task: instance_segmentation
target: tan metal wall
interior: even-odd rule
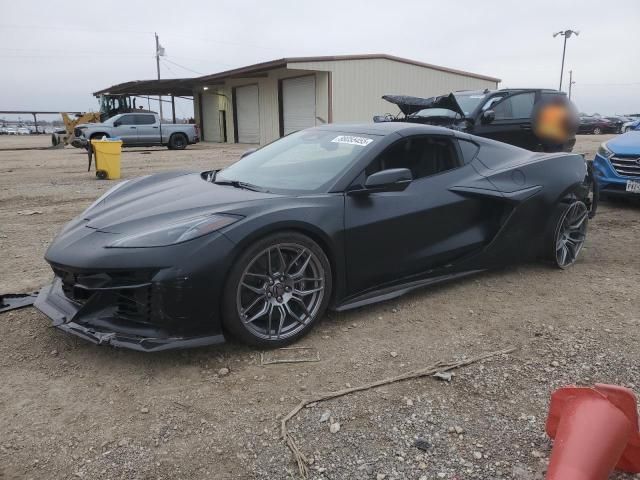
[[[375,114],[398,113],[397,107],[381,99],[383,94],[402,94],[426,97],[444,94],[455,90],[472,89],[497,88],[496,82],[405,63],[384,59],[365,59],[361,60],[352,60],[317,62],[289,63],[289,68],[330,71],[332,78],[332,89],[333,123],[370,122]]]
[[[322,120],[316,119],[316,125],[328,122],[328,74],[324,72],[311,72],[304,70],[282,69],[267,72],[267,77],[231,79],[225,81],[223,86],[210,86],[208,91],[202,91],[204,126],[204,141],[220,141],[219,135],[215,138],[213,131],[219,131],[219,123],[218,110],[226,107],[227,130],[228,142],[233,143],[235,137],[232,102],[232,91],[234,87],[257,84],[259,88],[260,142],[263,145],[280,137],[278,94],[278,83],[280,79],[312,74],[316,77],[316,115]],[[226,96],[225,106],[219,102],[220,97],[205,93],[214,91]],[[199,110],[199,106],[195,104],[195,111]]]

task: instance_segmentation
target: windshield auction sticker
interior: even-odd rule
[[[352,145],[356,145],[364,147],[373,142],[373,139],[368,138],[364,137],[354,136],[341,135],[334,138],[331,142],[334,143],[348,144]]]

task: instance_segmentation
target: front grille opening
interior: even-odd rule
[[[636,177],[640,178],[640,156],[633,156],[615,155],[610,158],[610,162],[617,174],[628,177]]]
[[[133,289],[124,289],[112,291],[116,296],[116,317],[123,320],[144,324],[151,324],[152,302],[152,286]]]

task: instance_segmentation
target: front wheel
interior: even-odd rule
[[[294,232],[284,232],[269,236],[255,243],[244,252],[232,267],[224,290],[223,307],[223,323],[227,332],[242,342],[250,345],[264,347],[278,347],[292,343],[306,334],[325,312],[331,296],[332,286],[331,266],[325,252],[310,237]]]
[[[595,127],[593,131],[593,134],[598,135],[599,135],[603,132],[602,131],[599,127]]]
[[[549,247],[551,257],[558,268],[564,269],[568,268],[575,263],[586,239],[586,236],[589,212],[585,203],[581,201],[575,201],[568,205],[563,205],[559,206],[553,222],[555,226]]]

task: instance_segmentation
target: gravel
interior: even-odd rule
[[[355,386],[430,365],[439,360],[454,361],[515,344],[517,351],[457,370],[449,382],[430,377],[406,381],[326,401],[302,410],[288,425],[299,447],[312,460],[311,479],[527,480],[543,478],[552,445],[543,431],[551,391],[566,384],[614,383],[640,389],[640,305],[639,206],[621,202],[605,204],[592,224],[582,258],[571,269],[561,272],[539,262],[517,266],[418,291],[392,301],[344,313],[330,313],[299,345],[318,350],[320,362],[260,366],[260,352],[236,344],[152,355],[98,347],[51,328],[49,320],[31,308],[0,315],[0,478],[219,479],[297,479],[295,462],[279,436],[280,420],[305,396]],[[0,244],[3,262],[0,293],[15,293],[37,288],[50,279],[50,270],[41,258],[48,243],[63,224],[112,184],[99,182],[86,172],[86,156],[78,150],[3,151],[0,137]],[[178,152],[156,149],[142,156],[138,148],[125,151],[122,170],[125,178],[171,168],[216,168],[237,159],[246,147],[204,144]],[[580,136],[577,151],[593,152],[606,136]],[[23,210],[38,210],[43,214],[17,215]],[[615,480],[638,478],[617,472]]]

